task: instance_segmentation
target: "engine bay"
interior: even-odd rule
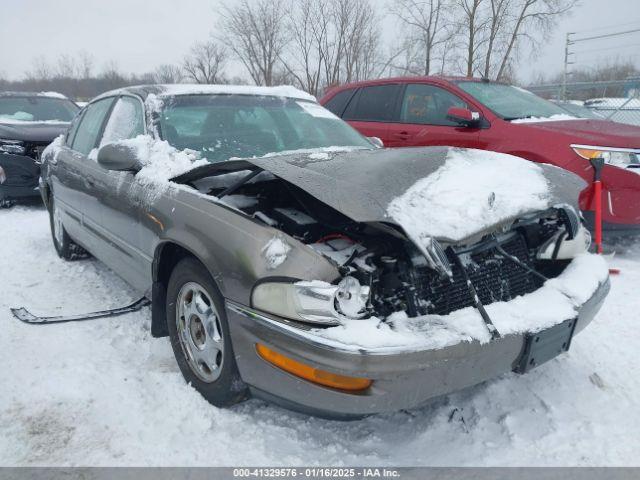
[[[546,279],[559,275],[568,262],[557,258],[558,246],[574,226],[562,209],[554,209],[534,217],[520,219],[507,229],[485,236],[481,241],[467,246],[443,245],[444,255],[451,266],[450,275],[443,275],[430,267],[424,255],[395,225],[357,223],[299,188],[264,171],[250,173],[245,171],[210,177],[189,183],[203,193],[216,197],[218,201],[286,234],[307,245],[336,264],[343,278],[354,277],[371,291],[366,314],[385,318],[395,312],[404,311],[410,316],[430,314],[445,315],[453,311],[474,305],[474,297],[470,295],[467,278],[473,283],[482,304],[507,301],[540,288]],[[556,257],[540,258],[539,251],[549,244],[547,250],[556,251]]]

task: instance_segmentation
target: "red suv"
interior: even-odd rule
[[[332,89],[320,100],[323,105],[365,135],[380,138],[386,147],[399,147],[445,145],[490,150],[511,154],[538,162],[552,164],[576,173],[591,185],[595,173],[588,159],[604,156],[606,164],[602,173],[604,229],[611,233],[640,233],[640,128],[603,120],[572,117],[566,110],[527,91],[511,85],[476,79],[448,77],[413,77],[388,79],[350,84]],[[580,200],[587,222],[593,224],[594,189],[590,186],[582,192]]]

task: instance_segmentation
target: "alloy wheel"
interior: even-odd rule
[[[202,286],[195,282],[188,282],[180,290],[177,297],[176,312],[176,326],[181,348],[190,368],[197,377],[204,382],[211,383],[217,380],[221,373],[224,354],[224,343],[218,313],[210,296]]]

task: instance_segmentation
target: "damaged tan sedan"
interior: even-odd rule
[[[61,257],[69,259],[84,248],[111,268],[152,302],[152,335],[169,337],[184,379],[214,405],[227,406],[253,396],[316,415],[346,418],[419,406],[431,398],[513,371],[523,373],[569,349],[573,336],[591,322],[609,290],[607,266],[599,257],[587,253],[591,241],[575,204],[583,182],[568,172],[505,155],[451,148],[381,149],[315,102],[313,98],[292,88],[177,86],[133,87],[103,94],[82,110],[65,137],[57,140],[44,154],[41,192],[50,213],[53,244]]]

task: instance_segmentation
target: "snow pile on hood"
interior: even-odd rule
[[[419,180],[402,195],[391,201],[387,209],[387,214],[404,229],[408,236],[418,245],[426,247],[431,237],[455,242],[460,241],[489,227],[514,218],[528,212],[549,208],[552,198],[549,186],[541,167],[533,163],[514,156],[480,150],[450,149],[445,164],[432,174]]]
[[[178,150],[165,141],[156,140],[147,135],[141,135],[133,139],[123,140],[116,143],[129,147],[134,151],[139,161],[140,170],[135,174],[135,183],[145,188],[145,201],[152,202],[164,192],[174,185],[169,180],[194,168],[209,164],[206,160],[200,159],[199,153],[189,150]]]
[[[475,308],[467,307],[444,316],[430,315],[410,318],[403,312],[394,313],[384,322],[377,318],[365,320],[353,320],[336,327],[314,330],[315,335],[337,342],[341,348],[366,349],[379,349],[404,347],[419,349],[437,349],[444,348],[463,342],[477,341],[486,344],[491,338],[482,318]],[[588,300],[608,277],[608,267],[601,255],[583,254],[574,259],[564,272],[556,278],[548,281],[538,290],[507,302],[497,302],[486,306],[486,310],[501,335],[518,334],[529,332],[533,333],[576,317],[578,307]]]
[[[286,259],[291,248],[284,239],[278,236],[275,236],[268,242],[262,250],[262,254],[265,259],[268,269],[272,270],[280,266]]]
[[[511,120],[511,123],[517,124],[526,123],[536,123],[558,121],[577,120],[581,120],[583,119],[567,114],[556,114],[549,117],[530,117],[522,118]]]

